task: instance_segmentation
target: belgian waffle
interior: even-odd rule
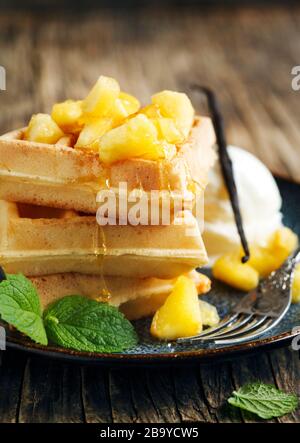
[[[138,189],[148,193],[152,190],[165,190],[173,192],[172,199],[185,198],[196,182],[199,192],[203,191],[207,183],[208,172],[215,160],[215,153],[212,147],[215,142],[215,136],[211,120],[206,117],[197,117],[187,142],[177,147],[177,154],[170,160],[155,161],[140,159],[133,159],[117,162],[108,167],[101,163],[98,154],[63,145],[69,141],[66,137],[55,145],[24,141],[24,129],[17,130],[0,137],[0,198],[9,201],[66,209],[70,209],[87,213],[96,213],[98,206],[96,199],[97,193],[102,189],[114,189],[118,196],[118,188],[120,183],[126,183],[129,191]]]
[[[30,277],[33,284],[37,289],[43,309],[52,303],[65,296],[79,294],[95,300],[107,302],[115,306],[120,308],[129,319],[136,319],[153,314],[164,302],[167,297],[172,290],[175,280],[163,280],[155,278],[138,279],[134,278],[110,277],[106,277],[105,281],[99,276],[74,273],[67,273],[36,277]],[[195,271],[193,271],[188,274],[194,281],[200,294],[208,292],[210,288],[210,281],[206,276]]]
[[[16,273],[20,272],[28,276],[36,276],[60,273],[78,272],[84,274],[105,275],[140,278],[153,277],[168,279],[190,271],[196,267],[201,266],[207,262],[207,256],[198,224],[194,216],[188,211],[179,214],[169,226],[132,226],[108,225],[101,227],[97,224],[95,216],[89,216],[70,211],[19,204],[1,200],[0,205],[0,262],[7,273]]]

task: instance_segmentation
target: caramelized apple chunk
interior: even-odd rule
[[[82,115],[82,101],[67,100],[64,102],[55,104],[52,109],[51,117],[57,124],[65,133],[77,133],[81,130],[83,125],[80,120]]]
[[[98,151],[98,145],[97,140],[101,137],[113,127],[113,123],[112,119],[108,118],[101,118],[103,119],[98,119],[86,124],[80,133],[76,145],[75,143],[75,148],[87,148],[92,149]]]
[[[169,118],[161,118],[156,120],[156,122],[159,134],[159,138],[173,144],[179,144],[183,142],[185,138],[178,128],[173,120]]]
[[[120,90],[120,86],[115,79],[101,75],[84,100],[68,100],[54,105],[50,116],[43,114],[34,115],[25,134],[25,139],[47,143],[56,144],[60,140],[59,145],[64,145],[67,141],[64,136],[70,137],[68,143],[76,148],[100,151],[100,159],[106,164],[132,158],[140,158],[152,160],[166,159],[171,160],[177,154],[177,145],[184,142],[192,127],[194,118],[194,110],[188,97],[184,94],[171,91],[163,91],[153,96],[151,104],[141,110],[139,101],[135,97]]]
[[[155,125],[158,132],[158,136],[160,140],[164,140],[172,144],[177,144],[181,143],[186,139],[182,131],[180,131],[176,124],[176,121],[172,118],[163,117],[160,110],[159,106],[156,104],[151,104],[142,109],[141,113],[145,114],[149,118],[150,118]]]
[[[116,101],[119,96],[120,92],[120,88],[118,83],[115,79],[108,77],[100,76],[96,83],[85,99],[83,100],[82,105],[84,116],[87,120],[91,118],[105,117],[109,117],[111,114],[115,105]]]
[[[152,335],[160,339],[167,340],[173,340],[182,337],[192,336],[202,331],[202,320],[197,291],[195,283],[187,277],[181,275],[177,280],[171,293],[161,307],[156,313],[153,318],[150,331]]]
[[[274,232],[274,233],[270,238],[266,247],[257,246],[255,245],[250,248],[251,255],[248,264],[255,268],[259,273],[261,277],[265,277],[280,267],[297,246],[298,242],[298,237],[292,230],[286,227],[282,227]]]
[[[51,144],[55,144],[59,139],[63,137],[64,133],[63,132],[56,123],[51,117],[50,115],[46,114],[38,113],[40,114],[33,115],[25,132],[24,136],[25,140],[42,143]]]
[[[299,303],[300,301],[300,262],[296,267],[294,274],[294,278],[292,288],[292,302],[295,303]]]
[[[158,106],[162,117],[170,118],[174,121],[178,129],[186,139],[193,125],[194,120],[195,112],[190,100],[186,94],[172,91],[165,90],[156,94],[152,96],[152,103]]]
[[[133,96],[129,94],[122,92],[121,91],[116,101],[113,109],[112,110],[112,116],[114,120],[116,125],[120,124],[124,120],[133,114],[137,113],[140,107],[140,104],[138,100]]]
[[[251,266],[258,272],[261,277],[266,277],[273,271],[278,268],[278,259],[267,247],[263,247],[256,245],[250,247],[250,260],[246,263]],[[239,257],[242,257],[242,251]]]
[[[218,314],[217,310],[215,306],[205,301],[200,299],[199,302],[200,309],[201,313],[202,323],[205,326],[212,327],[218,325],[220,318]]]
[[[161,115],[160,109],[158,104],[151,104],[144,107],[140,110],[140,113],[144,114],[149,118],[155,120],[161,118],[162,118],[162,113]]]
[[[271,251],[273,255],[277,257],[278,263],[278,268],[288,257],[296,248],[298,244],[298,238],[296,234],[288,227],[283,227],[275,231],[269,242],[268,247]]]
[[[247,263],[242,263],[238,254],[227,254],[222,256],[217,260],[213,266],[213,276],[218,279],[233,287],[246,291],[250,291],[256,287],[259,281],[259,273],[251,266]]]
[[[164,145],[159,142],[156,128],[152,121],[142,114],[140,114],[125,122],[124,124],[113,129],[106,133],[99,141],[99,150],[100,160],[105,163],[108,164],[118,161],[136,157],[152,160],[157,160],[165,157]]]
[[[213,267],[213,273],[215,277],[238,289],[247,290],[251,290],[257,286],[259,277],[266,277],[272,272],[278,269],[284,262],[297,246],[298,242],[298,237],[292,230],[286,227],[282,227],[274,232],[265,246],[253,245],[250,246],[250,259],[247,264],[242,264],[241,261],[242,252],[224,255],[217,260]]]

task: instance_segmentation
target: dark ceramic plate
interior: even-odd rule
[[[276,328],[255,340],[232,346],[218,346],[214,344],[167,344],[153,340],[148,333],[150,320],[141,320],[134,323],[140,338],[139,346],[121,354],[103,354],[80,352],[50,346],[46,347],[32,343],[31,341],[20,335],[7,330],[7,347],[47,357],[76,361],[80,363],[117,364],[123,363],[144,364],[163,362],[179,362],[191,360],[204,361],[220,358],[228,358],[243,353],[247,353],[262,349],[286,345],[290,343],[292,339],[296,334],[292,329],[300,325],[300,305],[292,305],[287,314]],[[283,200],[284,223],[291,228],[300,236],[300,208],[299,203],[300,185],[281,179],[277,179]],[[231,307],[242,294],[216,281],[213,281],[213,290],[204,298],[216,305],[221,316],[230,311]]]

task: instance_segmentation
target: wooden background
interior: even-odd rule
[[[135,94],[146,102],[152,93],[165,88],[189,91],[190,84],[196,82],[209,85],[218,92],[226,118],[229,142],[245,147],[255,153],[274,171],[300,182],[300,92],[294,92],[291,87],[291,70],[294,65],[300,65],[300,9],[294,6],[283,8],[271,6],[264,8],[199,9],[195,8],[166,9],[146,8],[82,11],[49,11],[30,13],[25,11],[1,10],[0,23],[0,64],[7,69],[7,92],[0,92],[0,133],[24,125],[33,112],[49,111],[53,102],[72,97],[83,97],[100,73],[117,77],[123,89]],[[5,422],[120,422],[255,421],[254,417],[227,406],[226,400],[234,389],[246,382],[258,379],[300,394],[300,366],[297,353],[284,349],[215,365],[175,368],[106,369],[75,366],[26,356],[8,351],[2,354],[2,365],[0,369],[0,421]],[[282,419],[278,421],[300,421],[299,411]]]
[[[0,422],[41,423],[49,422],[102,423],[118,422],[125,423],[158,423],[211,422],[255,422],[260,421],[253,415],[228,405],[227,400],[233,391],[246,383],[259,380],[276,386],[288,392],[294,392],[300,395],[300,366],[298,353],[289,349],[283,349],[268,353],[262,353],[219,364],[172,367],[135,368],[125,367],[106,369],[99,367],[81,367],[77,365],[59,363],[55,361],[39,358],[28,358],[20,353],[4,351],[0,368]],[[294,413],[270,422],[300,422],[300,409]]]

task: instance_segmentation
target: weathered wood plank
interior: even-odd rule
[[[148,389],[150,393],[152,401],[157,411],[163,422],[170,423],[176,423],[181,422],[181,417],[178,408],[175,389],[174,390],[174,386],[172,374],[172,370],[169,368],[163,367],[159,368],[153,368],[146,370],[147,379],[147,383]]]
[[[291,350],[291,348],[287,348],[277,351],[279,352],[270,353],[269,357],[271,366],[276,384],[278,388],[283,390],[287,392],[295,393],[299,398],[300,394],[300,361],[298,352]],[[294,413],[282,417],[278,419],[281,422],[286,423],[293,422],[300,423],[300,412],[299,407]]]
[[[86,422],[91,423],[107,423],[112,422],[111,406],[110,401],[108,385],[108,371],[104,369],[92,366],[93,367],[86,367],[82,368],[82,393],[84,412]]]
[[[131,393],[131,389],[130,382],[131,384],[130,370],[125,371],[121,369],[117,370],[114,369],[109,372],[109,391],[111,407],[113,422],[126,423],[137,422],[137,412],[134,406]]]
[[[134,407],[137,412],[137,422],[142,423],[161,423],[165,421],[163,415],[155,402],[152,397],[152,393],[149,388],[148,381],[148,375],[144,368],[136,369],[131,375],[130,379],[132,400],[134,405]]]
[[[173,369],[173,376],[177,407],[182,422],[210,422],[215,421],[214,414],[211,414],[207,404],[206,405],[205,397],[199,376],[197,367],[179,367]]]
[[[241,422],[241,415],[239,410],[231,407],[228,405],[227,401],[234,389],[234,386],[231,374],[229,363],[224,362],[224,363],[211,364],[202,366],[199,369],[204,398],[212,417],[214,417],[213,421],[222,422]],[[240,371],[240,368],[236,369]]]
[[[28,423],[37,423],[56,422],[60,423],[67,422],[84,422],[84,416],[82,407],[81,388],[81,380],[80,367],[69,364],[63,364],[52,360],[37,358],[29,358],[25,369],[18,421]]]
[[[0,376],[0,423],[12,423],[16,422],[18,414],[20,395],[22,389],[23,377],[26,361],[27,360],[26,355],[10,351],[2,351],[1,355]]]

